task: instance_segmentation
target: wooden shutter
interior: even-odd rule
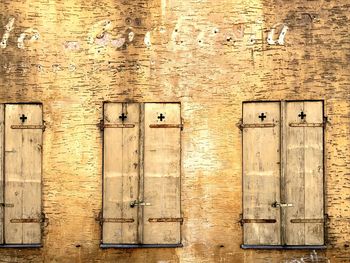
[[[138,200],[139,187],[138,183],[139,177],[139,136],[140,108],[138,104],[132,103],[106,103],[104,106],[104,151],[103,212],[103,243],[116,243],[133,244],[138,242],[138,234],[137,230],[138,222],[138,206],[132,207],[130,205],[131,201]]]
[[[244,241],[245,245],[280,245],[280,229],[281,225],[280,216],[280,208],[271,206],[276,202],[280,202],[280,103],[276,102],[260,102],[256,103],[244,103],[243,108],[243,205]]]
[[[4,120],[4,104],[0,104],[0,204],[1,202],[0,209],[0,244],[3,244],[4,240],[3,238],[4,220],[4,170]]]
[[[286,202],[294,206],[285,208],[286,218],[286,245],[324,245],[324,227],[323,168],[323,104],[319,101],[314,102],[288,102],[286,106],[286,163],[285,184]]]
[[[149,206],[144,206],[144,213],[143,217],[144,223],[143,244],[180,244],[180,226],[181,222],[180,201],[180,128],[181,124],[180,111],[180,104],[174,103],[145,103],[145,131],[144,154],[144,202],[149,203]]]
[[[41,219],[41,184],[42,162],[42,106],[33,104],[10,104],[5,106],[5,207],[5,244],[37,244],[41,242],[41,229],[40,225]]]

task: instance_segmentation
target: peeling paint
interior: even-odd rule
[[[113,47],[119,48],[123,46],[126,40],[124,37],[118,37],[117,39],[111,40],[111,43]]]
[[[237,24],[233,25],[233,33],[236,39],[242,39],[244,36],[245,29],[245,25],[242,23]]]
[[[91,28],[88,34],[87,40],[89,44],[93,44],[95,41],[95,39],[100,39],[104,37],[108,31],[112,29],[112,23],[110,20],[106,19],[107,20],[102,20],[94,24]]]
[[[15,20],[15,18],[14,17],[10,17],[8,22],[5,27],[5,31],[2,38],[0,45],[0,48],[6,48],[8,39],[10,35],[10,32],[13,30],[14,26],[13,27]]]
[[[64,44],[64,48],[68,50],[75,51],[80,49],[80,45],[78,41],[65,41]]]
[[[28,29],[22,33],[20,35],[17,40],[17,44],[18,48],[23,49],[25,48],[24,43],[24,41],[28,35],[29,39],[28,42],[31,43],[35,41],[39,40],[40,36],[40,34],[38,30],[33,28],[30,28]]]
[[[148,47],[152,46],[151,45],[151,33],[148,31],[145,35],[144,40],[144,44]]]
[[[135,33],[131,31],[130,33],[129,31],[128,38],[129,42],[132,42],[134,38],[135,34]]]
[[[267,43],[270,45],[274,45],[278,44],[280,45],[284,45],[284,40],[286,36],[288,28],[288,26],[283,24],[277,24],[272,27],[272,28],[269,32],[267,38]],[[277,32],[277,28],[281,27],[281,32],[280,30],[279,36],[277,42],[277,44],[275,40],[274,41],[276,30]]]

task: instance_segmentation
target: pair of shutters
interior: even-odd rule
[[[42,156],[42,134],[43,130],[42,113],[42,109],[41,105],[33,104],[0,104],[0,204],[0,244],[5,245],[32,245],[41,243],[41,188]]]
[[[243,103],[243,205],[244,245],[324,245],[324,207],[323,184],[323,101],[306,101],[304,102],[267,102]]]
[[[176,103],[104,103],[104,165],[103,194],[103,229],[102,240],[103,244],[180,244],[180,225],[182,220],[180,209],[180,135],[181,127],[180,104]]]

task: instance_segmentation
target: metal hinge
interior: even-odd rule
[[[243,215],[241,212],[239,218],[241,219],[238,221],[242,227],[244,226]]]
[[[104,120],[101,119],[99,123],[97,125],[102,132],[104,129]]]
[[[328,118],[328,116],[324,116],[323,119],[324,127],[329,123]]]
[[[98,214],[96,218],[95,216],[95,221],[99,222],[100,226],[102,226],[103,222],[103,216],[102,209],[101,209]]]
[[[243,129],[243,121],[241,118],[238,123],[236,125],[242,132]]]

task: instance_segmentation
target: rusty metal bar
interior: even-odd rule
[[[151,223],[155,223],[164,222],[166,223],[171,222],[178,222],[183,223],[183,218],[150,218],[147,220]]]
[[[11,125],[11,129],[40,129],[44,130],[45,129],[45,125]]]
[[[323,127],[324,125],[324,123],[289,123],[289,126],[292,127]]]
[[[135,124],[103,124],[103,128],[134,128],[135,126]]]
[[[37,218],[24,218],[22,219],[12,219],[11,218],[10,223],[41,223],[42,220]]]
[[[265,123],[263,124],[241,124],[240,127],[241,129],[248,128],[271,128],[276,126],[276,124],[274,123]]]
[[[150,124],[149,127],[152,128],[182,128],[182,124]]]
[[[101,220],[103,221],[101,222],[114,223],[133,223],[135,220],[132,218],[105,218]]]
[[[290,222],[293,223],[323,223],[324,221],[324,219],[291,219]]]
[[[243,223],[275,223],[277,222],[276,219],[242,219],[241,222],[241,223],[245,224]]]

